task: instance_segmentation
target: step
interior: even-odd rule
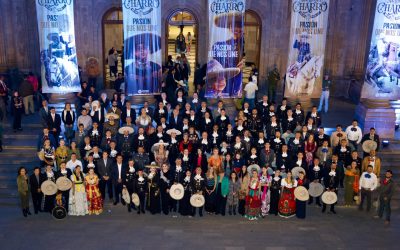
[[[32,134],[28,134],[14,133],[4,133],[3,138],[6,139],[10,139],[27,140],[37,140],[39,136],[39,131],[36,135],[36,133]]]

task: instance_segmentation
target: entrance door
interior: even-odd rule
[[[247,84],[251,69],[251,64],[255,64],[258,69],[259,67],[260,56],[261,28],[260,30],[261,24],[260,17],[255,12],[250,10],[246,10],[245,15],[245,19],[244,38],[245,42],[244,47],[244,51],[246,55],[246,66],[243,70],[243,82]]]

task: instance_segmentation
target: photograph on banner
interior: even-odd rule
[[[242,70],[245,65],[244,54],[244,32],[243,34],[244,24],[245,0],[208,0],[209,12],[209,44],[207,68],[206,83],[206,97],[231,98],[240,98],[242,95]]]
[[[122,0],[123,13],[124,39],[125,71],[125,91],[127,95],[151,95],[160,93],[162,73],[161,34],[161,0],[148,1],[148,4],[144,5],[139,1],[129,0]]]
[[[362,91],[361,98],[392,100],[396,100],[400,98],[400,24],[400,0],[378,0],[377,2],[373,28],[371,36],[371,42],[368,57],[364,84]]]
[[[38,25],[40,50],[41,73],[42,83],[42,93],[62,93],[81,92],[76,50],[74,24],[74,11],[73,0],[57,1],[50,1],[36,0],[36,8]]]
[[[317,98],[321,95],[323,68],[329,9],[329,0],[293,0],[291,8],[291,22],[289,46],[288,66],[286,71],[285,86],[285,96],[291,98]]]

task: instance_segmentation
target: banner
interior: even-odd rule
[[[291,8],[291,22],[288,67],[286,71],[285,97],[294,98],[298,97],[313,98],[319,97],[322,89],[322,76],[321,72],[323,67],[327,31],[329,8],[329,0],[293,0]]]
[[[396,100],[400,98],[400,56],[399,52],[400,42],[400,0],[377,0],[374,23],[372,32],[370,48],[367,63],[365,79],[362,91],[361,98],[377,99],[392,100]]]
[[[244,33],[243,35],[244,23],[245,0],[208,0],[209,14],[209,44],[206,83],[206,97],[233,98],[241,97],[242,93],[242,69],[244,66],[244,55],[243,51],[244,45]]]
[[[161,0],[122,0],[123,14],[124,44],[125,66],[125,89],[127,95],[152,95],[160,92],[162,72],[161,35]]]
[[[40,49],[42,88],[42,93],[60,93],[81,92],[75,42],[73,0],[52,1],[46,0],[36,0],[36,8],[38,25]]]

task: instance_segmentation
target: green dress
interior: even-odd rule
[[[18,192],[20,197],[21,204],[21,208],[24,209],[29,208],[29,190],[28,179],[26,179],[22,176],[18,176],[17,179]]]

